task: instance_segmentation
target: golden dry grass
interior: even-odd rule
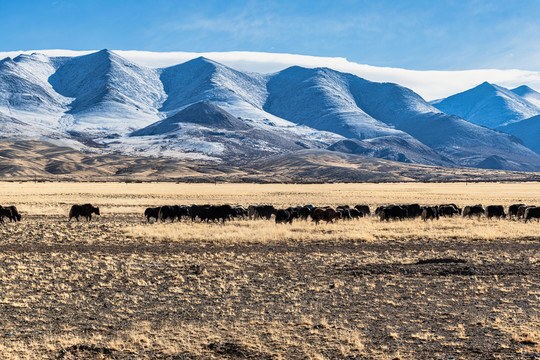
[[[311,184],[221,184],[149,183],[60,183],[52,182],[38,183],[26,182],[22,183],[0,182],[0,204],[13,203],[20,204],[21,209],[33,215],[44,214],[48,210],[58,214],[66,214],[70,204],[76,203],[89,202],[102,207],[110,213],[140,213],[141,207],[160,205],[167,203],[178,204],[220,204],[224,203],[255,204],[269,203],[279,207],[311,203],[315,205],[334,205],[360,203],[375,206],[392,203],[408,203],[435,204],[452,202],[461,206],[479,203],[509,205],[515,202],[536,203],[540,198],[540,183],[535,182],[525,183],[418,183]]]
[[[485,240],[501,239],[519,241],[526,241],[538,239],[539,227],[538,222],[529,222],[501,220],[473,219],[457,217],[451,218],[442,218],[438,221],[429,221],[425,222],[420,219],[400,221],[381,222],[377,217],[370,217],[356,220],[316,224],[310,221],[297,221],[292,224],[281,224],[277,225],[272,221],[259,220],[255,221],[248,220],[228,222],[224,224],[181,222],[170,223],[142,224],[126,227],[127,233],[136,238],[143,238],[155,241],[173,241],[226,243],[257,242],[265,243],[282,241],[301,242],[352,242],[375,241],[408,241],[422,239],[427,239],[441,241],[452,241],[460,239],[473,240]]]
[[[445,219],[425,223],[419,220],[380,222],[373,218],[316,225],[308,221],[278,226],[272,221],[234,221],[226,224],[158,223],[147,224],[141,213],[145,207],[165,204],[218,203],[270,203],[281,206],[311,203],[316,205],[409,203],[510,204],[515,202],[540,203],[540,184],[342,184],[312,185],[178,184],[0,183],[0,204],[16,204],[23,214],[23,222],[0,225],[0,350],[3,358],[26,359],[134,359],[444,359],[452,357],[456,359],[534,359],[540,352],[540,272],[539,224],[504,220]],[[103,215],[90,222],[66,222],[70,204],[87,202],[100,206]],[[419,260],[449,259],[449,263],[421,263]]]

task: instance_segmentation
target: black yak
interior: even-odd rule
[[[484,213],[485,215],[485,210],[483,206],[480,204],[472,206],[466,206],[463,210],[463,217],[467,217],[471,218],[473,216],[477,216],[479,219]]]
[[[69,213],[69,222],[74,216],[78,222],[79,220],[79,216],[81,216],[86,217],[87,221],[90,221],[92,217],[92,214],[100,215],[99,207],[95,207],[90,204],[85,204],[81,205],[73,205]]]
[[[154,208],[147,208],[144,213],[144,215],[147,219],[148,222],[150,222],[150,218],[155,218],[156,222],[158,219],[159,215],[160,207],[156,207]]]
[[[506,214],[502,205],[490,205],[486,207],[486,215],[489,220],[493,217],[497,217],[499,220],[501,217],[506,218]]]

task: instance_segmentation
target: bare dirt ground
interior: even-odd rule
[[[125,195],[97,197],[93,194],[74,193],[64,186],[54,200],[42,189],[32,188],[37,195],[20,196],[23,222],[0,225],[0,349],[2,358],[98,359],[540,359],[540,237],[534,236],[540,225],[503,221],[451,219],[425,224],[420,221],[382,223],[374,219],[317,226],[311,223],[279,225],[264,221],[238,221],[228,224],[201,225],[202,237],[184,236],[192,224],[146,224],[135,203],[127,202]],[[91,222],[67,222],[65,214],[55,213],[57,201],[85,200],[107,203],[108,210]],[[491,229],[511,227],[524,227],[522,236],[499,236]],[[142,192],[139,204],[168,202],[163,194],[152,196]],[[467,201],[476,201],[475,196],[501,199],[502,194],[463,194]],[[343,202],[341,191],[324,196],[324,203]],[[16,203],[8,188],[0,197],[0,203]],[[436,229],[457,227],[450,236],[442,236]],[[537,194],[526,191],[515,195],[532,201]],[[276,202],[299,201],[292,194],[285,194]],[[490,234],[484,238],[466,235],[474,230]],[[379,195],[371,204],[384,201],[385,195]],[[436,201],[445,196],[438,194],[426,200]],[[197,200],[205,202],[216,194],[210,194]],[[339,227],[345,227],[351,236],[344,236]],[[119,205],[119,212],[112,211],[114,202]],[[352,231],[371,234],[358,237]],[[226,237],[238,231],[238,239]],[[512,200],[504,194],[502,204]],[[403,188],[396,196],[408,194]],[[261,198],[274,195],[261,192]],[[51,214],[39,215],[45,209]]]

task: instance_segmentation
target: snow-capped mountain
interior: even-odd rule
[[[261,109],[266,99],[265,79],[263,75],[243,73],[208,59],[200,57],[178,65],[166,68],[160,70],[160,77],[168,98],[159,110],[168,114],[173,114],[186,106],[202,100],[208,101],[228,107]],[[247,114],[252,118],[252,113]]]
[[[492,129],[528,118],[540,114],[540,107],[536,98],[538,94],[531,89],[526,87],[521,87],[511,90],[505,88],[497,85],[484,82],[476,87],[440,100],[433,101],[432,104],[440,110],[448,114],[456,115],[472,123],[488,127]]]
[[[242,72],[205,58],[198,58],[171,67],[156,69],[140,66],[108,50],[75,57],[52,57],[36,54],[4,59],[0,63],[0,121],[1,129],[19,129],[18,137],[46,139],[98,152],[207,159],[214,161],[248,159],[304,149],[321,149],[335,144],[334,150],[351,151],[344,140],[349,139],[369,155],[435,165],[478,166],[495,156],[498,166],[529,171],[540,170],[540,156],[524,146],[520,140],[510,135],[473,124],[459,117],[442,113],[411,90],[395,84],[371,82],[353,75],[324,68],[310,69],[294,66],[273,74],[259,74]],[[521,97],[507,89],[505,96]]]
[[[267,87],[269,94],[264,106],[265,110],[282,118],[288,119],[299,124],[304,124],[316,129],[333,132],[349,138],[355,138],[362,139],[388,135],[407,136],[404,132],[395,129],[365,113],[358,105],[351,91],[351,80],[353,76],[324,68],[308,69],[295,66],[284,70],[269,77]]]
[[[166,97],[163,87],[156,70],[138,66],[107,50],[103,50],[96,53],[73,58],[64,59],[54,73],[49,78],[49,82],[57,93],[71,100],[66,116],[70,121],[65,121],[62,125],[69,130],[84,133],[100,132],[105,133],[134,130],[160,118],[157,110],[161,105]]]
[[[207,156],[229,160],[236,157],[236,161],[241,160],[245,154],[250,154],[252,158],[311,148],[323,148],[324,144],[310,140],[301,140],[295,134],[272,131],[253,125],[253,122],[236,117],[222,109],[212,102],[201,101],[187,107],[170,117],[133,132],[130,136],[130,141],[134,141],[133,146],[143,152],[152,152],[155,148],[167,151],[175,150],[193,154],[203,151]]]
[[[524,85],[523,85],[510,90],[517,95],[526,100],[537,107],[540,108],[540,93],[539,93],[533,89],[528,86]]]
[[[527,146],[536,152],[540,154],[540,115],[539,115],[517,122],[513,123],[503,126],[496,128],[499,130],[515,136],[523,140],[526,146]]]
[[[8,57],[0,61],[0,109],[5,115],[37,124],[43,124],[53,127],[57,125],[59,119],[68,109],[69,99],[56,92],[48,81],[49,77],[56,71],[54,60],[39,54],[20,55],[13,59]]]

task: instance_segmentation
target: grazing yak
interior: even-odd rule
[[[294,218],[298,218],[300,217],[299,212],[301,208],[301,206],[297,206],[295,207],[290,207],[286,209],[290,214],[294,216]],[[276,209],[276,213],[277,215],[277,211]]]
[[[248,217],[248,209],[241,205],[237,205],[232,207],[235,212],[235,217],[240,219],[244,219]]]
[[[148,222],[150,222],[150,218],[155,218],[156,222],[158,220],[159,214],[161,207],[156,207],[154,208],[147,208],[144,213],[144,215],[147,219]]]
[[[6,217],[10,219],[11,222],[12,220],[12,214],[11,209],[0,206],[0,223],[2,223],[4,222],[3,218]]]
[[[357,219],[365,216],[364,215],[364,214],[355,208],[349,210],[349,213],[352,219]]]
[[[158,219],[162,221],[169,219],[174,222],[175,216],[176,218],[176,213],[174,207],[175,206],[171,206],[165,205],[166,206],[162,206],[159,208]]]
[[[371,212],[370,209],[368,205],[355,205],[354,209],[361,213],[361,217],[371,216]]]
[[[156,219],[163,221],[170,219],[174,223],[174,219],[178,219],[178,221],[182,220],[182,216],[189,217],[190,212],[188,206],[172,205],[168,205],[155,208],[148,208],[151,209],[157,209],[157,213],[158,217]],[[150,210],[150,211],[154,215],[156,210]],[[156,216],[151,216],[154,217]]]
[[[74,216],[78,222],[79,220],[79,216],[81,216],[86,217],[87,221],[90,221],[92,217],[92,214],[100,215],[99,207],[95,207],[90,204],[85,204],[81,205],[73,205],[69,213],[69,222]]]
[[[317,224],[322,220],[326,221],[327,223],[331,222],[335,219],[339,218],[340,214],[334,209],[329,207],[323,208],[321,208],[317,207],[312,210],[311,216],[313,221]]]
[[[525,219],[525,214],[527,209],[532,207],[536,207],[533,205],[534,206],[527,205],[523,205],[518,208],[517,217],[519,219]]]
[[[279,209],[278,211],[277,209],[275,216],[275,220],[276,224],[283,223],[287,223],[292,224],[293,220],[294,219],[299,217],[299,216],[298,212],[289,210],[290,209]]]
[[[265,218],[268,220],[276,213],[276,209],[271,205],[250,205],[248,208],[248,215],[249,219],[254,219]]]
[[[323,214],[323,221],[324,219],[327,223],[332,222],[333,224],[334,219],[339,219],[341,216],[341,214],[334,209],[329,207],[327,208],[325,208]]]
[[[190,216],[192,221],[195,221],[198,217],[201,222],[204,221],[208,221],[208,216],[210,205],[192,205],[190,208]]]
[[[525,211],[525,216],[524,214],[525,222],[526,222],[529,220],[533,219],[533,218],[538,220],[536,221],[540,221],[540,207],[528,207]]]
[[[11,210],[13,221],[21,221],[21,216],[18,211],[16,207],[12,205],[12,206],[7,207]]]
[[[210,206],[208,212],[208,220],[215,221],[220,221],[220,219],[223,224],[226,220],[231,220],[236,216],[236,212],[231,205],[221,205],[217,206]]]
[[[384,207],[379,211],[380,221],[388,221],[391,219],[395,220],[396,219],[402,220],[408,217],[407,207],[405,206],[393,205],[389,205]]]
[[[158,208],[158,219],[164,221],[170,218],[173,223],[176,218],[179,222],[183,217],[188,217],[190,213],[189,208],[185,206],[174,205],[172,206],[163,206]]]
[[[341,219],[348,220],[352,220],[353,218],[352,214],[351,213],[351,209],[347,208],[340,208],[336,210],[338,213],[338,217]]]
[[[303,206],[298,210],[299,218],[303,220],[307,220],[309,216],[310,217],[312,210],[313,209],[308,206]]]
[[[384,205],[377,207],[374,213],[375,216],[380,216],[382,211],[386,208],[390,206],[395,206],[393,205]]]
[[[21,216],[18,212],[17,208],[14,206],[4,207],[0,206],[0,223],[4,222],[3,218],[5,217],[9,218],[10,222],[14,222],[21,221]]]
[[[443,205],[439,205],[439,216],[447,216],[452,217],[455,215],[461,214],[462,212],[463,211],[454,204],[441,204]]]
[[[526,207],[526,204],[522,203],[520,204],[514,204],[509,206],[508,215],[511,220],[514,217],[519,218],[518,215],[519,208],[523,206],[524,207]]]
[[[480,204],[472,206],[466,206],[463,210],[463,217],[467,217],[471,218],[472,216],[476,216],[479,218],[483,215],[485,214],[485,210],[483,206]]]
[[[407,217],[413,219],[421,216],[423,209],[419,204],[411,204],[407,205],[402,205],[407,211]]]
[[[426,206],[425,208],[424,206],[421,215],[421,219],[425,221],[430,220],[439,219],[439,210],[437,206]]]
[[[486,215],[488,219],[495,217],[499,219],[502,217],[502,218],[506,218],[506,214],[502,205],[490,205],[486,207]]]

